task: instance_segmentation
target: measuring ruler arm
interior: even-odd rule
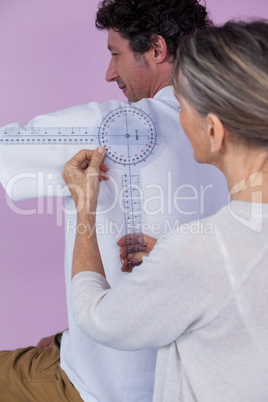
[[[66,162],[82,149],[94,149],[97,147],[98,127],[101,123],[103,115],[103,110],[118,106],[121,103],[117,101],[112,101],[102,104],[92,102],[88,104],[76,106],[45,115],[41,115],[34,118],[26,125],[22,125],[17,123],[8,125],[0,128],[0,181],[8,193],[14,200],[18,200],[37,197],[38,196],[46,196],[46,184],[53,186],[53,196],[61,195],[60,187],[65,185],[61,177],[61,173]],[[37,181],[34,177],[38,175],[43,176],[44,186],[40,186],[38,191]],[[9,182],[15,177],[21,175],[20,180],[13,180],[14,184],[11,189]],[[92,142],[92,135],[94,139]],[[66,193],[63,195],[70,195]]]
[[[18,124],[0,128],[0,179],[9,196],[15,200],[44,196],[46,196],[46,189],[49,185],[51,190],[54,185],[53,195],[58,196],[62,196],[62,187],[66,186],[61,176],[64,165],[69,160],[78,152],[82,149],[95,149],[98,144],[98,129],[94,127],[47,127],[23,126]],[[37,182],[41,180],[43,183],[42,187]]]
[[[140,168],[149,163],[156,151],[158,136],[155,124],[150,115],[143,110],[127,103],[119,107],[110,110],[100,120],[99,125],[94,127],[41,126],[30,124],[26,126],[14,125],[3,127],[0,131],[0,170],[1,180],[8,194],[14,199],[20,199],[46,195],[46,188],[54,186],[53,194],[63,196],[62,188],[65,184],[61,176],[64,165],[69,160],[79,151],[84,148],[93,149],[100,145],[106,149],[107,163],[122,170],[122,183],[124,210],[124,218],[128,253],[143,251],[142,220],[142,207],[139,198]],[[9,171],[4,171],[8,165]]]

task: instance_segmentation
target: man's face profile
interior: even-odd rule
[[[113,29],[109,29],[108,34],[108,48],[111,53],[111,60],[106,75],[106,79],[109,83],[115,81],[128,99],[129,101],[134,102],[138,101],[144,98],[152,98],[150,89],[151,73],[151,69],[146,56],[146,53],[138,58],[131,49],[129,45],[129,41],[121,37],[119,33],[114,31]]]

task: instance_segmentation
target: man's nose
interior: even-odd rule
[[[109,82],[116,81],[118,80],[119,76],[115,67],[115,63],[111,60],[107,70],[105,79]]]

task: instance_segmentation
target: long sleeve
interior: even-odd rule
[[[101,275],[90,272],[80,273],[73,278],[72,287],[72,305],[74,316],[78,324],[87,336],[99,342],[111,347],[124,350],[135,350],[165,346],[175,340],[185,331],[193,326],[203,325],[208,315],[215,314],[220,304],[227,296],[229,289],[229,285],[224,274],[224,262],[219,249],[217,258],[212,251],[218,248],[216,243],[209,245],[209,239],[205,240],[205,248],[200,257],[197,253],[189,257],[189,253],[196,245],[196,240],[199,241],[198,249],[202,250],[203,239],[192,236],[172,235],[160,240],[150,255],[141,266],[135,268],[132,274],[127,276],[111,289],[106,281]],[[214,258],[214,266],[211,270],[215,274],[207,274],[207,266],[202,259],[203,254]],[[206,257],[206,262],[209,266],[210,257]],[[215,260],[218,264],[215,268]]]
[[[64,164],[80,150],[84,147],[81,145],[19,145],[0,145],[0,179],[1,183],[10,197],[15,200],[52,195],[58,195],[62,196],[69,195],[68,191],[62,191],[64,184],[61,175]],[[46,127],[97,127],[101,117],[100,107],[94,102],[89,104],[70,108],[53,113],[39,116],[30,121],[25,127],[29,128]],[[4,127],[0,128],[0,138],[2,138],[6,127],[24,127],[17,123]]]
[[[46,196],[63,196],[70,195],[62,179],[61,174],[65,163],[83,148],[94,149],[99,145],[98,140],[98,129],[104,116],[112,110],[124,105],[124,102],[114,101],[111,101],[101,104],[94,102],[84,105],[77,106],[69,108],[53,113],[36,117],[25,126],[16,123],[0,128],[0,138],[4,139],[4,134],[6,127],[32,128],[47,127],[63,128],[66,127],[87,127],[94,136],[94,143],[87,145],[80,144],[56,145],[51,144],[37,145],[7,145],[0,142],[0,181],[3,186],[10,197],[15,200]]]

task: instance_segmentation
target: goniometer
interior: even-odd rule
[[[126,103],[115,109],[106,111],[98,127],[51,127],[7,126],[2,133],[0,139],[0,145],[27,145],[31,146],[36,145],[83,145],[96,147],[100,145],[106,149],[106,156],[111,164],[120,168],[122,172],[122,183],[124,214],[125,230],[127,237],[127,248],[129,253],[143,250],[142,221],[142,201],[140,195],[140,169],[151,161],[155,154],[159,140],[156,125],[150,114],[142,109],[134,106],[130,103]]]

